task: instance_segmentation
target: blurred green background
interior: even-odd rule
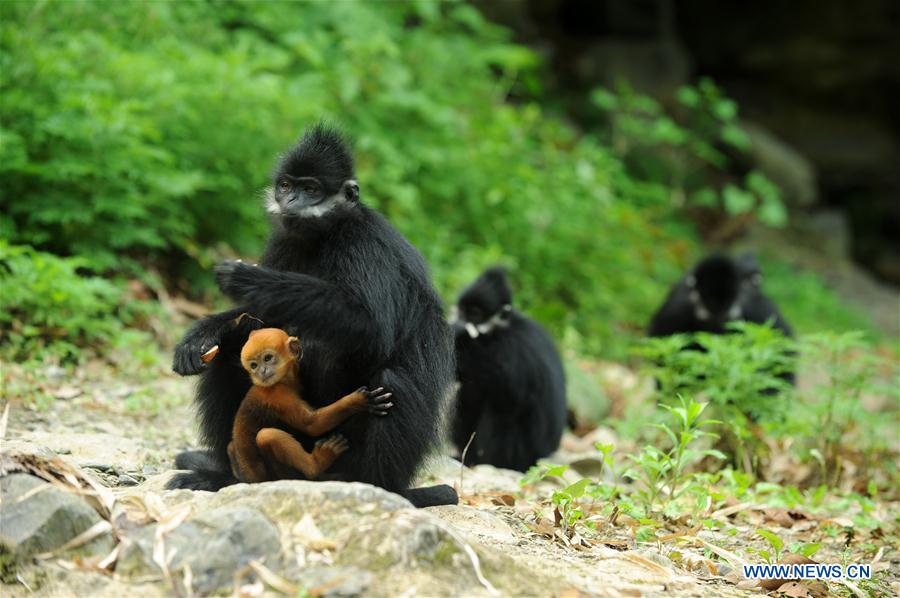
[[[448,301],[485,266],[501,261],[510,266],[520,307],[548,326],[568,351],[594,357],[623,359],[675,279],[711,247],[728,247],[754,230],[786,230],[791,214],[782,189],[753,164],[738,105],[709,78],[678,87],[674,102],[662,103],[636,91],[626,80],[588,90],[579,99],[581,118],[575,121],[565,107],[573,102],[551,80],[545,60],[467,3],[255,2],[6,2],[0,4],[0,207],[0,278],[3,308],[0,317],[4,358],[22,360],[50,354],[65,361],[81,360],[85,347],[99,354],[136,330],[151,330],[161,297],[178,296],[205,302],[219,301],[208,272],[220,258],[258,255],[268,230],[259,196],[276,157],[311,123],[323,118],[341,126],[354,141],[363,199],[386,215],[426,255],[441,293]],[[798,270],[777,243],[762,252],[768,288],[799,331],[862,329],[873,340],[884,338],[863,310],[840,299],[816,274]]]

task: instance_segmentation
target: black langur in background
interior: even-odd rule
[[[487,270],[462,293],[458,301],[454,324],[458,377],[460,385],[451,439],[461,454],[474,431],[475,437],[465,456],[465,464],[472,465],[482,463],[522,471],[557,449],[567,419],[564,369],[558,352],[550,336],[541,326],[512,307],[512,294],[503,268],[495,267]]]
[[[759,324],[770,323],[787,337],[793,336],[792,330],[774,302],[764,294],[761,287],[763,278],[759,265],[752,254],[743,254],[736,258],[720,255],[714,255],[704,258],[673,287],[663,304],[652,318],[648,332],[652,338],[683,333],[707,332],[718,334],[728,333],[727,324],[733,321],[744,321]],[[793,373],[786,373],[783,378],[793,384],[794,380]]]
[[[240,351],[249,333],[232,325],[240,313],[250,313],[268,326],[286,329],[305,338],[300,381],[303,397],[314,408],[322,408],[360,387],[391,389],[394,406],[390,417],[353,416],[335,429],[350,443],[322,478],[366,482],[406,496],[417,506],[456,503],[456,492],[448,486],[408,489],[425,456],[440,443],[442,418],[452,391],[454,368],[451,334],[423,257],[385,218],[361,203],[351,155],[339,132],[320,124],[307,131],[297,145],[283,156],[265,196],[266,208],[273,220],[272,231],[259,266],[230,261],[215,269],[219,288],[239,306],[196,322],[176,348],[173,369],[182,376],[202,373],[196,396],[200,417],[201,439],[209,451],[187,451],[176,458],[178,468],[194,470],[176,477],[170,487],[214,490],[236,481],[229,471],[228,446],[236,413],[252,382],[240,364]],[[308,451],[316,440],[298,432],[293,434]],[[206,364],[200,356],[217,344],[220,353]]]
[[[652,337],[698,332],[725,333],[727,324],[732,321],[745,321],[762,325],[772,319],[773,326],[782,331],[785,336],[792,337],[792,331],[773,301],[761,291],[762,274],[755,258],[749,254],[744,254],[736,258],[720,255],[715,255],[704,258],[673,287],[663,304],[652,318],[648,333]]]

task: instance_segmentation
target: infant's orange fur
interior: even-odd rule
[[[335,434],[316,443],[312,453],[307,452],[290,431],[296,431],[315,438],[331,431],[353,414],[365,411],[385,415],[393,403],[388,402],[391,393],[381,394],[382,388],[370,392],[364,387],[321,409],[314,409],[299,396],[299,363],[301,348],[298,339],[275,327],[252,331],[241,352],[241,362],[254,383],[241,404],[234,421],[232,440],[227,449],[235,477],[244,482],[258,482],[276,479],[280,464],[298,470],[308,479],[316,479],[331,466],[337,457],[349,447],[343,436]]]

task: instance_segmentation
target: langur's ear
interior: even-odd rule
[[[287,339],[286,343],[286,347],[288,352],[292,357],[297,358],[301,355],[301,346],[298,338],[292,336]]]
[[[354,180],[346,180],[343,185],[342,190],[346,198],[351,201],[355,201],[359,199],[359,195],[360,191],[358,183]]]

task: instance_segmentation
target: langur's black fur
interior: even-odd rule
[[[652,338],[684,333],[706,332],[718,334],[728,333],[727,324],[733,321],[744,321],[759,324],[769,323],[789,338],[793,336],[791,328],[775,304],[762,290],[762,274],[758,263],[752,254],[743,254],[735,258],[722,255],[714,255],[704,258],[673,287],[663,304],[653,317],[647,334]],[[793,384],[794,380],[793,373],[786,373],[783,378]],[[693,345],[689,348],[701,349]]]
[[[522,471],[557,449],[567,419],[564,370],[560,356],[550,336],[539,324],[512,308],[512,294],[503,268],[490,268],[463,292],[458,301],[454,330],[460,386],[452,435],[455,446],[462,452],[474,431],[476,435],[466,454],[465,463],[471,465],[482,463]]]
[[[744,254],[736,258],[720,255],[712,255],[702,260],[673,287],[663,304],[652,318],[648,333],[652,337],[667,336],[675,334],[700,332],[725,333],[727,324],[732,321],[745,321],[764,325],[769,320],[786,336],[792,336],[791,329],[773,301],[762,292],[762,275],[756,259],[751,254]]]
[[[251,383],[239,362],[239,352],[249,333],[230,323],[244,311],[264,321],[266,326],[286,329],[299,336],[303,346],[301,377],[303,398],[316,408],[326,405],[362,386],[383,387],[393,393],[395,407],[387,417],[354,416],[338,428],[351,445],[323,478],[366,482],[406,496],[418,506],[456,503],[456,493],[448,487],[408,489],[425,456],[439,444],[442,418],[452,389],[454,370],[452,339],[423,257],[386,219],[360,202],[352,157],[339,132],[320,124],[308,130],[297,145],[282,157],[266,196],[266,207],[273,217],[273,229],[259,266],[225,261],[216,270],[219,287],[240,306],[197,322],[177,346],[173,369],[183,375],[202,373],[196,399],[200,414],[201,439],[210,450],[182,453],[177,464],[195,470],[174,479],[171,486],[215,490],[229,482],[227,449],[234,416]],[[207,365],[198,357],[216,343],[220,353]],[[297,434],[298,439],[309,448],[314,440]]]

